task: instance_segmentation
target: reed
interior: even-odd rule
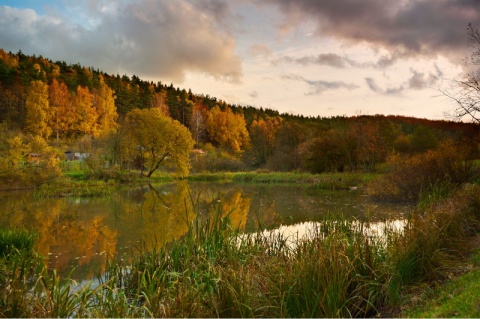
[[[33,264],[17,262],[7,274],[8,289],[1,290],[1,316],[82,317],[362,317],[379,315],[380,309],[398,308],[407,287],[444,278],[452,269],[465,260],[471,251],[467,243],[480,229],[480,186],[469,185],[423,210],[414,211],[404,230],[400,231],[385,226],[384,239],[367,234],[369,224],[343,218],[327,218],[314,229],[308,238],[288,238],[278,233],[261,231],[253,234],[242,234],[230,224],[228,214],[222,214],[221,203],[215,202],[210,216],[202,215],[194,198],[189,200],[200,218],[189,224],[189,231],[183,238],[154,249],[146,249],[147,245],[141,245],[132,252],[134,257],[131,263],[109,261],[106,273],[98,278],[98,286],[76,287],[74,281],[60,278],[56,274]],[[288,244],[294,239],[295,246]]]
[[[32,252],[33,247],[36,235],[28,230],[17,230],[19,229],[12,230],[4,229],[0,229],[0,258],[9,256],[16,253],[23,252],[29,253]]]

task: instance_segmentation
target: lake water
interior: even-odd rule
[[[71,267],[76,267],[71,277],[77,280],[87,279],[104,270],[107,257],[126,258],[142,246],[151,248],[182,237],[188,231],[188,225],[200,215],[207,216],[219,211],[224,216],[228,215],[233,225],[248,233],[260,229],[283,229],[300,233],[317,221],[330,215],[342,215],[347,218],[353,218],[375,222],[403,220],[412,208],[411,205],[373,202],[360,191],[334,191],[314,190],[306,185],[262,185],[202,182],[179,182],[172,184],[138,186],[116,192],[110,196],[97,198],[35,198],[33,191],[9,192],[0,193],[0,226],[11,228],[25,228],[38,232],[35,250],[47,259],[50,268],[55,268],[61,273],[67,273]]]

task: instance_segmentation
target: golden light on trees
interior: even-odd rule
[[[67,86],[62,82],[58,82],[55,78],[50,85],[48,89],[49,95],[49,100],[51,111],[51,115],[48,122],[54,133],[58,142],[60,135],[63,135],[67,132],[71,125],[71,122],[73,118],[73,114],[70,114],[70,97],[69,92]]]
[[[94,95],[90,93],[89,87],[84,87],[78,86],[76,94],[73,100],[73,107],[75,111],[75,121],[72,129],[80,134],[96,136],[98,131],[97,128],[97,123],[98,115],[93,104]]]
[[[188,129],[177,121],[163,115],[159,109],[135,109],[131,111],[126,115],[124,131],[128,138],[128,144],[127,149],[130,154],[134,154],[136,158],[141,164],[141,175],[147,170],[146,176],[150,177],[159,167],[163,165],[175,168],[180,175],[187,175],[189,171],[189,157],[191,149],[193,148],[194,142]],[[130,159],[135,161],[135,158]]]
[[[48,85],[41,81],[32,81],[28,93],[25,104],[26,110],[25,127],[25,131],[34,135],[38,135],[47,138],[51,135],[52,131],[51,127],[47,124],[51,115],[51,111],[48,98]]]
[[[221,147],[229,149],[235,153],[239,153],[248,147],[250,140],[243,115],[234,113],[228,106],[223,112],[219,106],[215,106],[208,112],[205,123],[207,132],[211,140],[217,143]]]
[[[94,94],[93,105],[96,110],[98,118],[97,120],[98,128],[98,134],[100,135],[107,134],[112,131],[117,127],[116,121],[118,116],[117,111],[115,104],[115,93],[105,82],[102,75],[99,75],[99,89],[94,90]]]

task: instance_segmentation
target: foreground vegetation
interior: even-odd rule
[[[459,275],[457,274],[451,274],[453,278],[434,287],[430,287],[424,290],[406,306],[405,314],[409,317],[416,318],[444,318],[448,317],[471,318],[476,318],[480,317],[480,297],[478,292],[480,291],[480,276],[479,251],[472,258],[467,273]]]
[[[67,278],[61,278],[54,272],[48,271],[41,260],[21,255],[14,258],[3,258],[2,277],[5,283],[0,290],[0,316],[11,317],[233,317],[327,317],[400,316],[394,309],[400,309],[412,288],[426,284],[442,281],[468,263],[471,254],[476,248],[473,240],[480,229],[480,187],[469,183],[433,205],[414,213],[401,233],[385,224],[385,237],[367,236],[370,224],[335,218],[327,219],[313,231],[310,238],[300,241],[294,246],[288,244],[290,239],[280,235],[242,234],[231,228],[227,217],[219,218],[220,206],[213,207],[217,213],[191,223],[188,234],[181,239],[158,249],[149,250],[139,247],[133,262],[110,262],[104,276],[99,277],[99,286],[93,284],[81,287]]]

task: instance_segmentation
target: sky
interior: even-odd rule
[[[453,80],[460,79],[465,71],[465,60],[472,52],[467,33],[468,23],[480,28],[480,0],[81,0],[0,0],[0,47],[6,51],[40,55],[53,60],[91,67],[116,75],[136,75],[143,79],[192,90],[196,94],[207,94],[232,104],[268,108],[288,113],[323,117],[385,114],[442,120],[456,105],[441,93]]]

